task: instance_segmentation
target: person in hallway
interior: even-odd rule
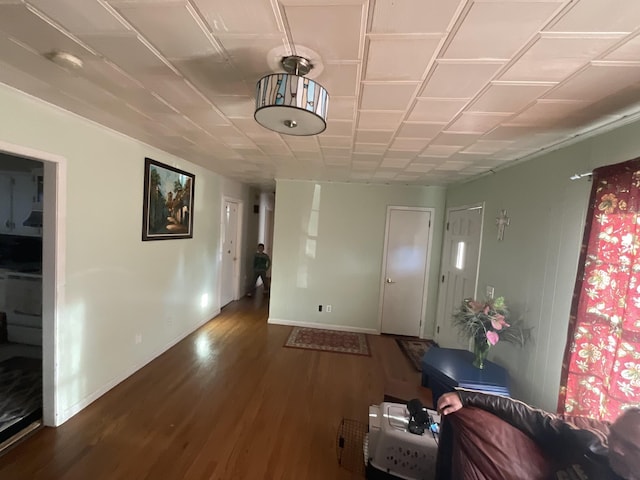
[[[596,429],[580,428],[558,416],[532,407],[522,402],[506,397],[481,393],[476,391],[461,389],[443,394],[437,402],[437,410],[442,416],[450,415],[467,406],[477,407],[493,414],[517,428],[538,443],[541,448],[556,459],[557,466],[553,479],[626,480],[640,480],[640,406],[628,408],[611,424],[601,422],[610,428],[608,435]]]
[[[253,281],[251,285],[251,291],[247,292],[247,296],[252,296],[253,292],[255,289],[258,278],[261,278],[264,288],[264,292],[265,294],[269,293],[269,280],[267,276],[267,272],[271,265],[271,261],[269,255],[264,252],[264,243],[258,243],[257,250],[253,258]]]

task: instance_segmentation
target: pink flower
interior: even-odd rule
[[[495,345],[497,344],[499,340],[499,336],[496,332],[490,331],[486,333],[487,340],[491,345]]]
[[[485,315],[489,313],[490,307],[488,304],[487,307],[486,305],[483,312]]]
[[[510,327],[510,324],[506,323],[505,318],[504,316],[500,314],[496,314],[496,316],[491,319],[491,323],[493,328],[498,331],[502,329],[504,327]]]

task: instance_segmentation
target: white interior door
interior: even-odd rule
[[[483,214],[483,206],[474,206],[470,207],[455,208],[448,211],[444,240],[439,293],[437,322],[435,339],[441,347],[450,348],[469,348],[468,341],[459,337],[458,331],[452,322],[452,316],[459,307],[463,299],[476,296]]]
[[[389,207],[387,214],[387,226],[382,283],[381,333],[411,336],[419,336],[424,313],[426,289],[426,278],[430,240],[431,210],[427,209]]]
[[[229,200],[225,200],[223,209],[222,230],[223,239],[222,244],[221,293],[221,306],[224,306],[237,298],[239,264],[238,247],[238,221],[239,203]]]

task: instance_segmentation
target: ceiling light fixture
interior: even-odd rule
[[[54,50],[45,56],[54,63],[65,68],[78,69],[83,67],[83,61],[78,57],[72,54],[67,52]]]
[[[254,116],[255,120],[264,127],[282,134],[301,136],[317,135],[325,131],[329,99],[326,89],[316,82],[304,76],[314,67],[308,59],[295,55],[282,58],[281,64],[286,73],[271,74],[263,77],[257,84],[256,110]]]

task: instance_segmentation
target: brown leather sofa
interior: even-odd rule
[[[436,480],[546,480],[554,477],[554,472],[559,462],[544,450],[544,445],[540,445],[520,430],[489,412],[475,407],[469,406],[445,417],[441,426],[440,439],[436,470]],[[608,425],[588,419],[564,418],[580,428],[596,428],[608,435]]]

